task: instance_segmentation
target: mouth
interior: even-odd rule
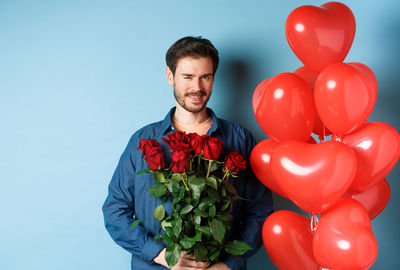
[[[201,103],[203,99],[204,96],[206,96],[206,93],[202,91],[198,91],[200,92],[194,92],[185,94],[185,96],[189,98],[193,103]]]

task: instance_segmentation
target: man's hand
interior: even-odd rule
[[[179,260],[175,266],[170,269],[175,270],[206,270],[209,265],[209,263],[205,262],[197,262],[195,261],[195,257],[192,255],[186,255],[186,252],[182,251],[181,256]],[[165,248],[152,260],[155,262],[168,268],[170,268],[169,267],[165,259],[165,252],[166,248]]]
[[[218,263],[217,263],[206,269],[213,270],[230,270],[232,269],[225,264],[225,263],[220,262]]]

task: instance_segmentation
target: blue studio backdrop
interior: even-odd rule
[[[289,13],[298,6],[309,4],[320,6],[324,1],[273,0],[265,1],[216,0],[189,1],[179,0],[137,1],[133,0],[61,1],[50,0],[24,1],[0,0],[0,269],[80,270],[92,269],[101,270],[130,268],[130,254],[112,242],[104,227],[101,206],[106,196],[108,184],[121,154],[133,132],[148,123],[160,120],[174,104],[172,90],[165,80],[165,51],[175,40],[187,35],[201,35],[211,40],[219,50],[221,60],[209,106],[221,117],[238,122],[250,129],[258,141],[267,138],[255,121],[251,105],[251,99],[254,88],[262,80],[282,72],[292,72],[302,65],[288,46],[284,32],[284,24]],[[345,62],[361,62],[373,69],[378,81],[378,100],[369,121],[385,121],[400,130],[399,82],[400,42],[400,2],[395,0],[342,1],[352,9],[357,23],[355,40]],[[387,178],[391,188],[391,198],[387,207],[372,223],[379,249],[378,257],[372,269],[397,269],[400,265],[398,254],[400,239],[400,169],[398,164]],[[249,262],[249,270],[276,269],[263,248]],[[274,194],[277,209],[288,209],[301,212],[294,204]]]

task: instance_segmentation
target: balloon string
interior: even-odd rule
[[[316,230],[318,222],[318,216],[314,214],[312,214],[310,225],[312,233],[313,232]]]
[[[323,134],[318,136],[318,138],[321,144],[322,143],[326,141],[326,137],[325,126],[326,125],[322,124],[322,128]]]

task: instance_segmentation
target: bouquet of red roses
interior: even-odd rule
[[[171,150],[171,165],[166,169],[165,154],[157,141],[152,139],[142,139],[138,147],[142,152],[149,168],[137,173],[152,173],[155,180],[154,186],[147,190],[151,195],[161,200],[161,204],[154,209],[154,220],[161,221],[161,227],[159,233],[154,237],[160,241],[164,240],[167,244],[165,259],[170,267],[174,266],[180,258],[181,251],[185,251],[189,254],[194,254],[196,261],[207,261],[211,263],[217,262],[220,254],[223,250],[228,253],[239,256],[252,248],[244,242],[236,240],[232,241],[225,241],[225,232],[230,229],[231,212],[234,201],[243,198],[239,197],[233,185],[227,181],[230,176],[237,177],[237,173],[246,168],[246,163],[242,156],[236,152],[229,153],[223,162],[218,160],[222,153],[224,146],[223,140],[205,135],[201,136],[195,133],[186,134],[185,132],[176,131],[166,136],[163,140]],[[166,216],[163,204],[171,200],[173,210],[171,216]],[[138,225],[142,220],[136,220],[130,227]],[[164,232],[161,235],[161,228]]]

